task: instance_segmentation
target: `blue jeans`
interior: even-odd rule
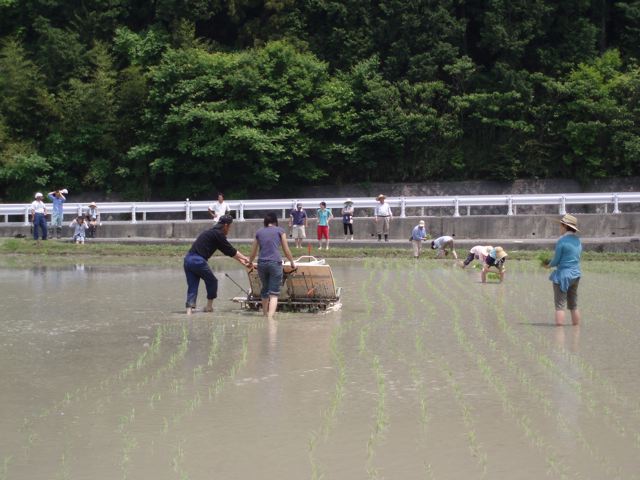
[[[281,262],[262,260],[258,260],[258,274],[262,285],[261,292],[261,298],[265,299],[272,295],[278,296],[280,293],[280,288],[282,283],[283,273],[283,266]]]
[[[33,230],[33,234],[34,240],[38,240],[39,232],[39,227],[42,231],[42,239],[45,240],[47,239],[47,227],[46,216],[41,213],[35,213],[34,219]]]
[[[201,278],[205,283],[207,294],[207,299],[215,299],[217,296],[218,281],[211,270],[206,259],[199,255],[194,253],[188,253],[184,259],[184,269],[188,286],[187,291],[186,308],[195,307],[196,303],[199,285]]]

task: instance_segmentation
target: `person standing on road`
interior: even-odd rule
[[[47,211],[46,206],[43,201],[43,194],[39,192],[35,194],[35,199],[32,203],[29,209],[33,226],[33,239],[39,243],[39,228],[42,232],[42,240],[47,240],[47,224],[46,219]]]
[[[89,238],[95,238],[97,230],[97,227],[100,223],[100,213],[97,206],[95,202],[91,202],[88,207],[86,217],[88,224],[88,234]]]
[[[207,303],[204,312],[213,312],[212,304],[217,295],[218,281],[208,265],[208,260],[217,249],[225,255],[233,258],[245,266],[250,266],[248,258],[237,250],[228,242],[227,237],[233,218],[229,215],[223,215],[219,219],[217,224],[201,233],[194,242],[185,257],[183,263],[187,284],[186,313],[190,316],[196,307],[196,303],[200,279],[204,281],[207,292]]]
[[[58,240],[61,236],[63,220],[63,206],[66,200],[65,195],[69,193],[67,189],[59,189],[48,193],[47,197],[51,200],[53,204],[52,208],[51,225],[52,235],[55,230],[55,235]]]
[[[565,214],[559,222],[562,235],[556,244],[554,257],[545,268],[557,268],[550,274],[549,278],[553,283],[555,310],[555,322],[557,326],[563,326],[565,318],[565,306],[568,306],[571,316],[572,323],[575,327],[580,324],[581,316],[578,307],[578,287],[581,276],[580,260],[582,251],[581,239],[575,234],[579,232],[577,225],[577,218],[569,214]]]
[[[325,249],[328,250],[329,248],[329,221],[333,216],[331,210],[326,208],[326,202],[322,201],[324,202],[320,202],[320,207],[317,211],[317,217],[318,221],[317,230],[317,237],[319,245],[319,250],[322,250],[322,238],[326,239],[325,240]]]
[[[218,192],[217,201],[209,205],[208,210],[209,216],[210,214],[215,224],[223,215],[227,215],[230,211],[230,209],[224,200],[224,195]]]
[[[427,233],[425,223],[423,220],[420,220],[418,224],[414,228],[412,231],[411,238],[410,238],[413,248],[413,254],[414,258],[418,259],[422,250],[422,245],[427,237]]]
[[[289,261],[293,272],[296,267],[291,253],[288,247],[285,230],[278,226],[277,214],[270,212],[264,217],[264,227],[258,230],[255,237],[249,259],[249,265],[253,266],[253,262],[259,250],[258,265],[258,273],[261,283],[261,296],[263,315],[267,316],[270,321],[276,313],[283,276],[283,267],[280,252],[280,247]]]
[[[379,241],[381,241],[383,233],[386,242],[388,242],[388,238],[390,227],[390,222],[393,216],[391,208],[389,204],[385,203],[386,195],[381,194],[375,199],[380,203],[375,208],[374,213],[376,228],[376,233]]]
[[[353,201],[349,198],[344,202],[344,206],[342,210],[342,217],[344,233],[344,239],[347,240],[353,241],[354,236],[353,231],[353,216],[354,212]]]
[[[431,249],[437,250],[436,258],[446,257],[450,251],[455,259],[458,259],[457,254],[454,248],[454,241],[453,237],[449,236],[442,236],[437,238],[431,242]]]
[[[306,232],[307,216],[306,212],[302,207],[302,206],[299,202],[296,206],[296,208],[291,210],[290,215],[289,225],[292,230],[292,235],[295,241],[295,248],[302,248],[302,242],[306,237]]]

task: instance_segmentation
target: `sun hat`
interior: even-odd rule
[[[376,198],[376,200],[385,199],[386,199],[386,196],[383,194],[379,194]]]
[[[353,204],[353,202],[351,198],[347,198],[344,203],[345,204]]]
[[[92,202],[88,205],[91,207],[97,207],[96,203],[94,202]]]
[[[233,222],[233,218],[231,215],[225,214],[226,215],[222,215],[218,220],[219,225],[220,224],[226,225],[230,224],[229,225]]]
[[[423,226],[424,228],[425,224],[424,220],[420,220],[418,225],[421,226]]]
[[[569,214],[565,214],[560,220],[556,220],[560,223],[569,227],[577,232],[579,231],[577,227],[577,218],[574,216]]]
[[[40,197],[43,197],[43,194],[41,192],[37,192],[35,195],[35,197],[36,199]]]
[[[67,194],[69,193],[67,189],[65,188],[60,190],[61,193],[66,195]]]
[[[501,247],[497,246],[499,247],[495,247],[496,260],[500,260],[503,258],[508,256],[507,252]]]

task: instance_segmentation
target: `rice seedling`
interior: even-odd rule
[[[544,267],[548,266],[551,261],[553,257],[553,253],[549,251],[543,250],[536,254],[536,259],[540,266]]]
[[[9,468],[10,465],[13,460],[13,456],[11,455],[10,455],[3,457],[2,468],[0,471],[0,480],[8,480],[8,476]]]

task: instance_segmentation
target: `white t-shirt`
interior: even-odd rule
[[[444,244],[448,242],[453,241],[453,238],[450,236],[442,236],[434,240],[434,247],[437,249],[441,249]]]
[[[386,203],[378,204],[375,208],[374,215],[377,216],[392,216],[392,213],[391,208],[389,204],[385,202]]]
[[[489,251],[491,250],[491,247],[487,246],[474,246],[474,247],[470,249],[470,254],[471,252],[474,256],[478,257],[479,260],[483,262],[485,257],[489,255]]]
[[[31,205],[31,210],[34,214],[37,213],[46,214],[46,208],[45,204],[41,201],[37,200],[34,200]]]
[[[219,202],[215,202],[209,205],[209,207],[208,207],[210,211],[214,212],[214,219],[218,219],[219,218],[223,215],[229,212],[230,210],[227,204],[223,201],[222,203]]]

